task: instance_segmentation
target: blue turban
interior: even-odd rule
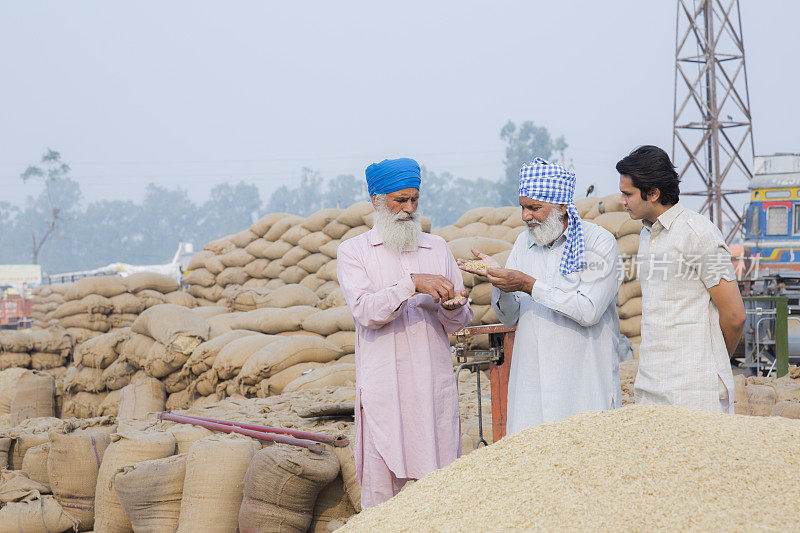
[[[543,202],[566,205],[568,218],[567,235],[567,242],[560,263],[560,272],[565,275],[584,268],[585,264],[585,248],[581,220],[573,200],[576,179],[575,174],[558,165],[537,157],[529,164],[523,165],[520,171],[519,195]]]
[[[421,179],[420,174],[420,166],[415,160],[408,158],[401,158],[392,160],[386,159],[379,163],[374,163],[368,166],[365,172],[370,196],[389,193],[408,188],[420,188]]]

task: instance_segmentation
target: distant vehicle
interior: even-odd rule
[[[31,323],[31,301],[20,294],[13,285],[0,285],[0,329],[21,329],[29,327]]]

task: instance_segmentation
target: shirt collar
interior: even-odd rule
[[[678,202],[663,213],[657,218],[657,222],[660,222],[665,229],[669,230],[670,226],[683,211],[684,209],[681,203]],[[643,224],[648,230],[652,228],[653,223],[643,219]]]
[[[368,237],[370,245],[375,246],[385,243],[377,227],[373,227],[372,229],[368,231]],[[425,248],[432,248],[433,241],[431,237],[428,233],[422,232],[420,236],[418,247]]]

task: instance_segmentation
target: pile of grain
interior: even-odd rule
[[[630,406],[615,411],[582,413],[561,421],[532,428],[477,451],[420,480],[388,502],[364,511],[349,522],[342,531],[576,530],[733,530],[750,529],[793,530],[800,520],[800,509],[796,504],[800,495],[800,458],[795,451],[800,434],[800,424],[795,420],[724,415],[672,407]],[[744,502],[767,501],[756,513]]]

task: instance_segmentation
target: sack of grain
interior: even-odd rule
[[[23,501],[7,503],[0,511],[0,532],[5,533],[59,533],[71,530],[75,526],[74,522],[64,511],[52,496],[46,495],[36,495]]]
[[[33,349],[33,343],[34,339],[27,330],[0,330],[0,352],[13,352],[17,353],[28,352]]]
[[[267,233],[263,234],[264,239],[271,242],[277,241],[290,227],[301,224],[305,220],[301,217],[296,215],[286,215],[272,225]]]
[[[466,237],[451,241],[447,244],[455,258],[470,259],[475,259],[471,249],[473,248],[477,249],[483,253],[488,255],[492,255],[512,248],[512,245],[505,241],[497,239],[491,239],[484,237]]]
[[[367,201],[360,201],[345,209],[336,219],[339,223],[344,224],[352,228],[363,224],[363,217],[368,214],[374,212],[374,209],[371,202]]]
[[[177,530],[186,468],[186,454],[128,464],[119,468],[113,478],[113,484],[120,503],[126,514],[130,519],[133,531],[158,531],[171,532]]]
[[[191,395],[209,396],[215,392],[219,381],[219,377],[216,370],[212,368],[204,372],[195,378],[189,385],[188,390]]]
[[[293,266],[285,269],[279,274],[279,278],[288,284],[296,284],[309,274],[308,272],[298,266]]]
[[[302,330],[313,332],[325,336],[330,335],[338,331],[355,331],[355,326],[352,314],[348,306],[337,307],[319,311],[310,315],[302,321]]]
[[[79,392],[65,399],[60,413],[62,418],[89,418],[101,415],[101,407],[108,393]],[[108,414],[116,414],[116,412]]]
[[[280,309],[259,309],[241,314],[233,322],[234,329],[244,329],[269,334],[275,334],[287,331],[295,331],[301,329],[301,324],[306,317],[313,313],[318,312],[316,308],[309,306],[294,306]]]
[[[337,219],[338,216],[343,212],[341,209],[331,208],[325,208],[327,209],[322,209],[308,216],[305,221],[301,225],[302,227],[311,232],[316,232],[320,231],[328,224],[332,221]]]
[[[623,258],[637,255],[639,244],[639,234],[628,234],[630,235],[625,235],[617,240],[617,244],[619,251]]]
[[[143,367],[147,374],[156,378],[163,378],[181,368],[188,359],[188,355],[179,352],[169,351],[166,346],[159,342],[155,342],[149,351]]]
[[[263,449],[256,454],[247,470],[244,482],[244,495],[238,520],[239,530],[243,533],[274,531],[306,531],[311,523],[314,503],[322,489],[335,479],[339,471],[338,460],[328,451],[316,454],[305,449],[282,445],[273,445]]]
[[[51,328],[47,330],[37,331],[30,331],[30,337],[32,341],[31,347],[33,352],[43,352],[58,353],[62,355],[68,356],[72,348],[72,340],[65,330],[58,328]]]
[[[334,280],[335,281],[326,281],[315,290],[315,293],[319,298],[324,299],[331,295],[334,292],[340,289],[338,282]]]
[[[251,354],[246,360],[242,366],[238,376],[239,381],[246,384],[255,384],[272,375],[300,363],[312,362],[325,363],[335,360],[341,353],[338,347],[320,338],[301,335],[297,335],[278,340],[264,346]]]
[[[13,427],[30,418],[55,417],[55,380],[51,375],[33,371],[21,375],[16,385],[13,398],[10,407],[10,422]]]
[[[194,376],[188,368],[182,368],[165,377],[163,381],[167,395],[186,389],[194,378]]]
[[[188,356],[199,344],[208,339],[209,331],[209,325],[203,318],[189,309],[171,304],[164,304],[149,308],[141,314],[132,327],[133,332],[149,336],[167,347],[169,351],[180,353]]]
[[[640,280],[635,279],[633,280],[622,284],[619,290],[617,305],[622,306],[630,299],[642,296]]]
[[[211,368],[220,350],[231,342],[241,338],[256,335],[256,332],[245,330],[232,330],[197,346],[185,364],[185,367],[190,369],[194,375],[199,375]]]
[[[227,287],[233,285],[241,285],[248,280],[248,276],[244,268],[240,267],[228,267],[217,276],[217,284],[223,287]]]
[[[587,213],[594,207],[596,206],[599,201],[599,199],[595,197],[588,197],[584,198],[576,199],[574,202],[577,209],[581,218],[586,218]]]
[[[22,375],[26,374],[28,370],[21,368],[10,368],[0,371],[0,416],[10,414],[11,403],[13,399],[19,379]]]
[[[779,416],[792,419],[800,419],[800,402],[786,400],[777,402],[773,407],[770,416]]]
[[[627,337],[635,337],[641,335],[641,315],[637,315],[626,319],[620,319],[620,332]]]
[[[236,246],[240,248],[243,248],[261,236],[259,235],[249,229],[247,229],[234,234],[230,237],[230,241]]]
[[[144,418],[150,413],[156,413],[164,410],[166,398],[166,393],[164,385],[159,380],[149,377],[144,377],[132,382],[121,389],[121,394],[118,417],[121,419],[126,418]]]
[[[74,356],[74,361],[76,365],[80,365],[103,369],[107,367],[118,358],[118,353],[122,351],[122,346],[129,338],[129,330],[121,332],[113,332],[100,335],[75,347]]]
[[[341,474],[343,481],[345,490],[355,511],[361,513],[361,488],[356,479],[356,466],[354,458],[354,435],[352,432],[348,437],[349,441],[349,445],[345,447],[333,447],[334,453],[340,464]]]
[[[614,235],[618,239],[627,235],[633,234],[637,235],[641,232],[642,224],[641,220],[633,220],[627,212],[608,212],[597,217],[591,221],[603,227]]]
[[[167,398],[165,408],[170,411],[185,409],[189,408],[194,398],[191,394],[188,388],[187,389],[168,395]]]
[[[152,338],[146,335],[131,332],[130,336],[123,343],[120,348],[120,359],[127,362],[136,369],[143,368],[149,352],[155,342]]]
[[[62,328],[79,328],[101,332],[106,332],[112,327],[106,316],[93,314],[75,314],[61,319],[59,323]]]
[[[7,352],[0,354],[0,370],[12,369],[16,368],[25,369],[29,367],[31,361],[30,354],[26,353]]]
[[[321,491],[318,496],[314,505],[311,524],[308,531],[312,533],[324,533],[334,530],[343,525],[346,520],[356,512],[345,490],[341,474],[340,474]]]
[[[165,294],[165,303],[177,305],[189,308],[193,308],[198,305],[195,297],[191,295],[187,292],[182,290],[179,290],[171,292]]]
[[[356,367],[354,363],[337,363],[313,370],[287,384],[282,392],[292,392],[298,390],[316,389],[331,386],[354,386],[356,377]]]
[[[258,334],[257,335],[247,336],[234,340],[225,345],[218,353],[212,365],[213,369],[221,379],[230,379],[237,375],[245,362],[253,353],[269,344],[282,340],[278,336]]]
[[[326,363],[314,362],[305,362],[293,365],[281,371],[275,373],[268,378],[264,380],[259,384],[259,388],[263,393],[263,397],[274,395],[278,395],[282,393],[287,384],[303,375],[304,373],[314,369],[324,367]]]
[[[50,488],[46,485],[31,479],[21,470],[7,470],[4,468],[0,473],[0,507],[9,502],[22,501],[44,494],[50,493]],[[0,528],[8,525],[0,523]],[[1,528],[0,531],[5,531]]]
[[[213,432],[203,427],[186,424],[176,424],[167,430],[172,434],[176,441],[177,449],[177,454],[187,454],[192,444],[197,441],[213,434]]]
[[[179,284],[171,277],[166,275],[153,272],[139,272],[130,275],[124,278],[124,282],[130,292],[135,293],[148,289],[156,291],[164,294],[179,290]]]
[[[262,236],[268,232],[272,225],[285,216],[291,216],[284,213],[271,213],[262,217],[258,220],[250,227],[250,231],[259,236]]]
[[[186,461],[186,468],[178,529],[178,533],[187,533],[201,531],[205,533],[219,532],[224,533],[236,530],[238,515],[243,496],[243,480],[253,457],[261,447],[259,443],[253,439],[236,436],[213,435],[194,442],[189,449]]]
[[[752,416],[770,416],[777,397],[775,389],[768,385],[748,384],[745,389],[746,399],[748,407],[748,414]]]
[[[30,367],[37,370],[47,370],[59,367],[63,367],[66,363],[67,357],[61,354],[42,352],[33,352],[30,357]]]
[[[71,285],[64,295],[64,300],[79,300],[89,295],[98,295],[110,298],[128,291],[128,289],[122,278],[118,276],[94,276],[80,279]]]
[[[343,235],[344,235],[350,230],[350,226],[342,223],[337,220],[333,220],[322,229],[323,233],[328,236],[335,240],[341,239]]]
[[[454,224],[457,227],[461,228],[471,223],[479,221],[483,217],[491,212],[497,208],[491,207],[478,207],[469,210],[463,214],[461,216]]]
[[[105,384],[102,378],[102,370],[97,368],[78,366],[70,366],[67,371],[63,380],[66,393],[79,392],[97,392],[105,389]]]
[[[340,356],[348,354],[355,353],[355,344],[356,336],[355,332],[349,331],[340,331],[327,336],[326,340],[338,347],[342,351]]]
[[[230,239],[233,235],[228,235],[212,241],[204,245],[204,249],[212,252],[217,255],[226,253],[233,249],[237,246],[231,242]]]
[[[113,390],[106,394],[99,406],[96,409],[95,414],[98,416],[118,416],[119,410],[119,406],[122,396],[122,389],[117,390]]]
[[[642,300],[640,296],[636,298],[631,298],[621,306],[618,307],[619,319],[627,319],[632,317],[637,316],[642,314]]]
[[[210,287],[214,285],[217,277],[208,270],[204,268],[198,268],[198,269],[189,271],[187,275],[182,280],[188,285],[196,285],[204,287]]]
[[[127,533],[133,530],[130,519],[122,507],[113,486],[113,479],[118,469],[126,465],[154,459],[169,457],[174,454],[176,444],[173,436],[167,432],[143,432],[127,429],[112,435],[112,441],[106,450],[99,468],[95,492],[95,530],[112,533]]]
[[[282,240],[291,244],[294,246],[298,246],[301,239],[310,234],[311,232],[303,227],[302,225],[298,225],[290,228],[281,236],[281,240]]]
[[[50,450],[50,443],[46,442],[30,448],[25,453],[22,464],[21,470],[31,479],[49,487],[50,484],[47,469],[47,463]]]
[[[190,260],[186,268],[187,270],[192,271],[200,268],[204,268],[205,262],[208,258],[214,256],[213,252],[206,250],[202,250],[194,255]]]
[[[367,232],[370,228],[365,225],[353,227],[344,234],[341,238],[342,242]]]

